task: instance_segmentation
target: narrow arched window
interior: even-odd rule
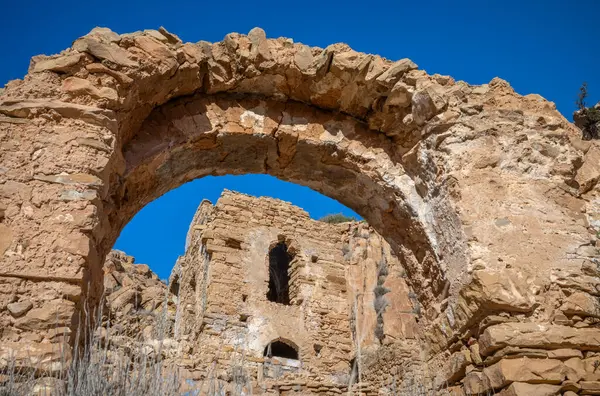
[[[274,357],[278,357],[282,358],[289,359],[299,360],[299,355],[297,349],[290,345],[284,342],[277,340],[269,343],[265,348],[264,352],[264,356],[269,358]]]
[[[289,287],[289,275],[288,271],[292,257],[289,253],[285,242],[280,242],[270,250],[268,259],[269,263],[269,282],[267,294],[267,300],[281,304],[290,305]]]
[[[351,384],[355,384],[359,382],[360,377],[359,370],[358,361],[357,363],[356,358],[354,358],[349,361],[350,366],[350,378]]]

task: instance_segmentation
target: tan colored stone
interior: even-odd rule
[[[108,299],[111,309],[116,312],[123,311],[125,310],[125,306],[129,304],[130,305],[135,308],[141,304],[141,298],[140,293],[137,286],[131,286],[129,287],[124,287],[115,292],[108,297]]]
[[[395,106],[403,108],[408,106],[411,104],[412,94],[413,96],[412,88],[403,82],[401,81],[394,85],[385,103],[385,106]]]
[[[451,385],[455,382],[463,378],[466,374],[465,370],[467,365],[471,363],[471,359],[468,351],[462,351],[452,354],[444,366],[441,371],[436,377],[436,385],[438,389]]]
[[[163,26],[159,26],[159,31],[162,35],[166,37],[168,42],[172,44],[177,44],[182,43],[182,40],[175,34],[168,31]]]
[[[152,56],[164,61],[171,60],[175,60],[175,55],[171,52],[167,46],[149,37],[145,36],[138,36],[134,38],[135,45],[148,53]]]
[[[45,396],[49,395],[58,394],[61,392],[64,392],[65,385],[63,380],[56,378],[48,377],[36,379],[35,384],[32,390],[32,396]]]
[[[468,373],[463,382],[466,395],[481,395],[487,393],[490,387],[487,379],[482,372],[477,371],[473,371]]]
[[[384,72],[375,80],[390,87],[394,85],[403,74],[411,70],[417,69],[417,65],[409,59],[405,58],[394,63]]]
[[[71,359],[70,350],[66,344],[46,343],[36,343],[4,342],[0,344],[0,366],[6,367],[9,363],[17,369],[25,369],[33,367],[43,372],[57,373],[68,365]]]
[[[577,315],[585,317],[590,316],[600,318],[600,299],[596,296],[581,292],[576,292],[568,296],[566,302],[559,308],[568,315]]]
[[[238,229],[242,220],[251,224],[263,249],[250,258],[245,255],[253,241],[219,237],[224,233],[211,230],[212,238],[193,235],[194,276],[180,263],[187,277],[178,281],[185,296],[177,331],[188,337],[186,347],[221,350],[191,334],[201,326],[207,341],[222,336],[223,330],[263,328],[259,316],[246,310],[262,300],[267,311],[279,308],[265,302],[265,251],[282,236],[301,265],[292,271],[294,304],[310,307],[300,312],[273,315],[288,318],[250,342],[256,356],[262,356],[267,341],[299,331],[302,356],[314,356],[321,350],[321,365],[337,370],[335,378],[346,375],[355,344],[348,321],[353,303],[365,309],[365,350],[381,368],[391,368],[414,357],[404,334],[424,334],[428,339],[427,358],[436,363],[485,329],[479,342],[484,357],[502,348],[568,349],[597,350],[595,317],[573,320],[574,327],[553,325],[544,330],[518,327],[529,324],[490,325],[484,319],[495,315],[508,320],[569,323],[556,311],[556,300],[580,291],[597,297],[600,281],[590,266],[594,229],[599,223],[593,146],[574,143],[581,132],[558,113],[555,106],[538,95],[518,96],[506,81],[496,78],[480,88],[420,70],[408,60],[393,63],[381,57],[359,53],[340,43],[323,49],[304,46],[285,38],[271,39],[259,28],[247,35],[229,34],[221,43],[182,44],[176,36],[165,31],[119,35],[105,28],[96,28],[56,58],[78,52],[95,66],[83,70],[65,67],[62,75],[41,72],[10,83],[0,91],[2,192],[20,182],[31,193],[2,194],[3,224],[10,228],[10,238],[3,238],[1,300],[5,306],[14,291],[36,298],[35,307],[43,307],[56,297],[41,284],[49,279],[67,280],[96,305],[102,293],[102,257],[125,225],[146,203],[190,180],[212,174],[265,173],[312,187],[359,212],[379,236],[363,237],[333,228],[320,229],[316,255],[306,249],[300,212],[287,211],[277,230],[268,231],[270,214],[253,217],[252,210],[234,203],[224,209],[226,217],[237,221],[224,229]],[[394,257],[397,274],[400,262],[414,292],[407,302],[397,294],[385,298],[386,276],[374,272],[382,258]],[[126,290],[153,288],[152,279],[114,270],[113,280]],[[0,313],[3,339],[19,338],[7,309]],[[76,137],[105,142],[109,151],[82,145],[77,145]],[[360,371],[379,387],[383,380],[366,366]],[[142,312],[129,297],[121,315]],[[221,276],[214,282],[203,276],[204,263]],[[564,183],[575,176],[585,198]],[[335,328],[334,337],[316,337],[314,331]],[[246,275],[247,260],[260,267]],[[12,279],[23,283],[17,288],[6,287]],[[250,285],[256,289],[254,294],[239,292]],[[101,89],[121,85],[107,96]],[[197,371],[210,362],[199,358]],[[218,363],[231,362],[231,356],[222,356]]]
[[[81,52],[86,52],[101,60],[105,60],[120,66],[130,67],[134,67],[139,64],[130,58],[130,53],[113,43],[104,43],[92,37],[83,37],[73,43],[73,48]]]
[[[505,347],[497,351],[492,355],[485,358],[484,363],[487,366],[491,365],[505,358],[525,357],[532,358],[538,358],[542,359],[548,357],[548,351],[542,349],[526,348],[509,347]]]
[[[590,276],[595,277],[600,277],[600,268],[597,263],[594,262],[590,260],[584,260],[581,267],[583,273]]]
[[[260,61],[268,61],[272,59],[272,55],[269,48],[269,44],[264,30],[260,28],[252,28],[248,34],[248,38],[250,39],[251,43],[251,57]]]
[[[483,373],[488,378],[491,389],[500,389],[512,382],[525,382],[536,383],[559,384],[566,378],[566,368],[564,364],[558,360],[546,359],[539,359],[520,358],[516,359],[511,359],[503,360],[490,367],[484,369]]]
[[[2,256],[10,246],[12,244],[13,238],[13,234],[11,228],[10,228],[6,225],[2,223],[0,223],[0,256]]]
[[[53,300],[46,303],[42,306],[38,308],[34,308],[28,311],[25,315],[16,320],[15,327],[25,330],[44,330],[71,324],[71,321],[75,312],[75,306],[73,302],[65,300]]]
[[[580,350],[564,348],[562,349],[551,350],[547,352],[547,354],[548,358],[555,359],[569,359],[575,357],[577,357],[583,359],[583,354]]]
[[[473,361],[476,365],[480,365],[483,363],[479,350],[479,343],[475,343],[469,346],[469,348],[471,357]]]
[[[118,96],[116,91],[112,89],[107,87],[97,88],[88,80],[76,77],[69,77],[63,81],[62,89],[66,92],[76,95],[86,94],[99,99],[106,99],[113,102],[118,100]]]
[[[43,99],[31,99],[19,101],[9,100],[0,101],[0,113],[8,115],[13,117],[26,118],[38,109],[50,109],[58,112],[61,116],[69,118],[77,118],[89,123],[113,129],[115,124],[115,117],[112,111],[90,106],[81,105],[73,103],[55,101],[51,101]]]
[[[580,394],[583,395],[600,395],[600,381],[581,381],[580,383],[581,389]]]
[[[575,181],[579,184],[579,193],[585,193],[594,187],[600,178],[600,146],[597,144],[593,144],[589,149],[585,155],[583,165],[579,168],[575,177]]]
[[[561,385],[561,391],[566,393],[567,395],[570,391],[572,393],[576,393],[580,390],[580,386],[577,382],[570,380],[566,380],[568,381],[564,381]]]
[[[484,332],[479,341],[481,349],[481,353],[486,356],[495,350],[507,346],[541,348],[549,349],[564,348],[573,348],[587,350],[600,350],[600,329],[576,329],[568,326],[552,325],[544,325],[533,323],[506,323],[488,327]]]
[[[55,58],[51,58],[37,61],[33,67],[33,72],[53,71],[62,72],[66,72],[72,67],[79,63],[83,55],[79,53],[75,53]]]
[[[52,183],[67,184],[67,185],[78,184],[93,186],[97,186],[101,184],[101,180],[97,177],[93,175],[87,174],[60,174],[58,175],[42,175],[34,176],[35,179]]]
[[[561,387],[559,385],[537,384],[533,384],[518,382],[514,382],[507,388],[498,393],[499,396],[550,396],[559,395]]]
[[[125,74],[111,69],[99,63],[92,63],[87,65],[86,64],[86,69],[91,73],[104,73],[112,76],[119,82],[125,85],[130,85],[133,81],[133,79],[129,77]]]
[[[110,29],[105,27],[95,27],[84,37],[92,37],[105,43],[120,43],[121,37]]]
[[[7,308],[13,317],[19,317],[25,314],[31,309],[33,308],[33,304],[28,300],[7,304]]]
[[[586,373],[586,369],[585,364],[582,359],[578,358],[572,358],[565,361],[564,364],[570,369],[568,373],[568,379],[574,382],[578,382],[584,377]]]
[[[461,293],[464,298],[469,301],[474,301],[488,309],[496,309],[521,312],[528,312],[532,310],[535,304],[535,299],[530,286],[526,277],[520,274],[513,274],[508,271],[504,270],[499,272],[479,271],[473,272],[473,280],[469,287],[462,290]]]

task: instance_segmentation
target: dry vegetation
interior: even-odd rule
[[[262,389],[252,389],[244,352],[240,351],[231,368],[231,382],[228,386],[209,372],[206,381],[193,383],[184,379],[175,365],[164,358],[162,341],[169,337],[171,330],[170,325],[158,326],[162,332],[158,337],[158,342],[151,347],[140,339],[130,348],[122,348],[110,340],[115,336],[104,319],[103,324],[106,331],[80,332],[79,337],[87,340],[81,349],[76,347],[72,355],[80,357],[69,362],[67,353],[62,353],[63,359],[53,376],[43,375],[42,366],[37,370],[23,369],[17,360],[0,361],[0,396],[27,396],[31,395],[48,396],[100,396],[106,395],[127,396],[204,395],[213,396],[262,394]],[[355,323],[355,339],[357,350],[348,384],[348,395],[361,395],[361,364],[363,360],[360,347],[361,341],[368,330],[358,319]],[[408,380],[403,382],[399,379],[394,379],[393,385],[388,388],[389,395],[424,396],[442,395],[447,393],[433,393],[423,380]],[[168,322],[166,309],[162,318],[157,318],[159,322]],[[355,306],[353,315],[360,316]]]

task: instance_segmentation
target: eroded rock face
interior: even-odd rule
[[[172,295],[168,290],[168,286],[153,273],[146,264],[140,264],[134,263],[134,258],[120,251],[113,250],[108,254],[104,267],[104,279],[105,301],[102,313],[104,331],[109,331],[118,336],[125,336],[137,341],[150,341],[154,339],[168,338],[172,332],[172,326],[175,316],[175,303]]]
[[[98,27],[57,56],[34,58],[26,79],[10,82],[0,95],[0,325],[3,341],[24,342],[45,324],[39,308],[60,306],[62,327],[74,326],[85,302],[97,306],[103,291],[103,262],[121,229],[144,204],[187,181],[207,175],[265,173],[314,188],[356,210],[388,242],[404,268],[424,315],[419,323],[426,338],[432,366],[442,366],[459,345],[469,349],[485,328],[504,321],[597,328],[594,301],[599,294],[596,241],[600,215],[597,181],[597,142],[580,141],[581,132],[558,113],[553,104],[536,95],[519,96],[500,78],[478,88],[440,75],[429,76],[408,59],[393,62],[374,55],[357,53],[344,44],[314,49],[285,38],[270,39],[258,28],[247,35],[229,34],[221,43],[185,43],[164,30],[121,35]],[[6,306],[27,299],[33,306],[23,317],[15,318]],[[16,330],[15,323],[33,312],[38,318]],[[583,294],[567,301],[576,292]]]

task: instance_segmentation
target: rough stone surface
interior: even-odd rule
[[[560,395],[560,391],[561,387],[557,385],[537,384],[531,384],[518,382],[514,382],[506,389],[497,394],[500,396],[549,396]]]
[[[587,328],[577,329],[569,326],[551,325],[542,325],[534,323],[508,323],[487,327],[479,341],[482,355],[488,355],[495,350],[506,346],[551,349],[564,348],[577,348],[583,350],[587,350],[600,351],[600,329],[596,328]]]
[[[553,104],[534,94],[521,97],[499,77],[479,87],[444,76],[427,74],[409,60],[392,61],[373,55],[358,53],[342,43],[315,49],[285,38],[271,39],[259,28],[246,35],[232,33],[219,43],[184,43],[164,29],[122,35],[98,27],[59,55],[33,58],[30,73],[22,80],[11,81],[0,93],[0,341],[27,343],[30,336],[50,340],[41,331],[57,320],[46,312],[57,310],[61,327],[75,326],[84,303],[97,307],[103,293],[103,261],[123,227],[145,204],[188,181],[208,175],[265,173],[310,187],[351,207],[386,241],[404,269],[421,315],[418,324],[423,354],[434,373],[442,368],[450,355],[478,337],[482,356],[512,345],[519,348],[596,350],[598,329],[595,298],[600,297],[596,242],[600,225],[600,199],[598,183],[598,142],[581,141],[581,131],[559,114]],[[34,308],[15,320],[6,304],[29,299]],[[139,292],[131,290],[114,301],[118,306],[132,304]],[[382,362],[404,354],[400,348],[379,353]],[[493,328],[509,323],[516,334],[499,335]],[[383,312],[384,332],[387,323],[404,322]],[[538,327],[523,332],[520,325],[548,327],[547,334]],[[528,334],[543,334],[542,341],[532,343]]]
[[[18,302],[7,304],[7,308],[13,317],[19,317],[23,315],[28,312],[32,307],[33,309],[33,304],[29,301],[20,301],[22,302]]]
[[[235,360],[240,340],[244,340],[243,346],[249,372],[261,383],[276,379],[274,367],[280,366],[291,378],[298,377],[344,388],[348,386],[352,364],[357,359],[357,349],[362,348],[363,356],[358,362],[363,381],[381,385],[394,378],[380,372],[381,361],[372,357],[392,348],[407,351],[409,356],[392,362],[393,368],[406,369],[412,364],[418,364],[419,355],[415,341],[418,336],[417,323],[403,269],[387,243],[365,223],[329,224],[313,220],[301,209],[279,200],[253,197],[225,191],[214,206],[205,200],[200,206],[188,231],[186,253],[177,262],[170,279],[171,289],[176,292],[178,309],[174,326],[175,337],[191,355],[197,357],[198,363],[187,370],[204,373],[210,370],[215,355],[224,361]],[[292,257],[289,266],[289,304],[270,301],[268,295],[271,267],[269,259],[270,251],[282,242]],[[276,359],[264,355],[266,346],[280,339],[297,350],[298,359],[276,363]],[[377,295],[373,290],[380,284],[388,290],[384,295]],[[376,299],[384,306],[381,318],[376,314]],[[226,371],[230,367],[218,364],[214,369]]]

